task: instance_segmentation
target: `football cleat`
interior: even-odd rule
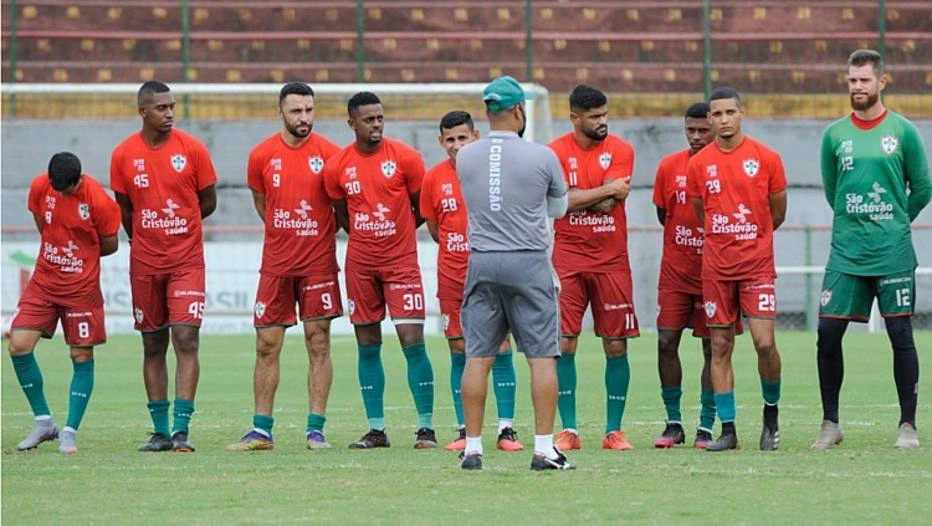
[[[602,442],[602,448],[604,449],[626,451],[634,450],[634,447],[627,439],[624,431],[613,431],[605,435]]]
[[[438,445],[434,430],[425,427],[417,430],[416,435],[416,440],[414,443],[414,449],[429,449],[436,448]]]
[[[500,432],[497,439],[497,449],[503,451],[520,451],[524,449],[524,447],[518,439],[516,431],[510,427],[505,427]]]
[[[763,412],[763,423],[760,441],[760,450],[765,451],[775,451],[779,448],[780,438],[778,419],[778,410],[777,406],[765,406]]]
[[[188,441],[188,432],[182,431],[178,431],[173,434],[171,439],[172,445],[172,451],[178,453],[191,453],[195,451],[195,447]]]
[[[230,452],[241,451],[262,451],[274,449],[274,438],[270,435],[267,436],[253,429],[247,433],[237,442],[226,446],[225,450]]]
[[[472,453],[466,456],[465,452],[460,452],[460,461],[461,459],[460,467],[465,470],[482,470],[482,454],[478,453]]]
[[[697,430],[696,437],[694,441],[693,447],[697,449],[705,449],[713,442],[713,438],[712,433],[706,430],[701,429]]]
[[[33,449],[44,442],[54,440],[60,436],[57,428],[51,419],[44,419],[42,420],[37,420],[27,437],[17,445],[17,450],[24,451]]]
[[[66,454],[73,454],[78,452],[76,441],[76,431],[65,429],[59,433],[59,447],[58,445],[59,452]]]
[[[347,446],[351,449],[361,449],[388,448],[391,444],[384,430],[371,429],[357,441]]]
[[[912,449],[920,447],[917,431],[912,425],[907,422],[905,422],[898,427],[898,438],[895,444],[895,448],[903,448]]]
[[[676,422],[668,422],[661,436],[655,440],[654,447],[657,448],[673,448],[676,444],[681,444],[685,442],[685,433],[681,424]]]
[[[465,451],[465,427],[461,427],[458,432],[458,438],[448,444],[445,448],[448,451]]]
[[[312,450],[332,448],[331,446],[326,440],[325,436],[322,431],[313,430],[306,433],[306,440],[307,448]]]
[[[557,455],[557,459],[552,459],[540,453],[535,453],[532,460],[530,468],[535,471],[546,470],[572,470],[577,469],[575,465],[569,462],[565,455],[556,447],[554,449]]]
[[[811,446],[811,448],[820,450],[833,448],[842,443],[844,436],[840,424],[828,420],[824,420],[821,426],[819,437]]]
[[[169,451],[173,449],[173,443],[171,439],[162,433],[150,433],[150,437],[149,441],[138,448],[137,451],[144,452],[152,452]]]
[[[557,439],[554,445],[559,451],[567,451],[577,449],[581,449],[581,441],[577,433],[568,429],[561,432],[557,437]]]
[[[728,450],[735,450],[739,448],[738,440],[736,433],[726,433],[719,436],[717,440],[708,445],[705,451],[714,452],[718,452]]]

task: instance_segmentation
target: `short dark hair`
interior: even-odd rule
[[[351,116],[357,112],[358,108],[362,106],[382,103],[378,96],[373,93],[367,91],[363,91],[355,94],[348,100],[347,105],[348,114]]]
[[[151,80],[142,84],[137,93],[137,106],[143,106],[144,99],[149,97],[157,93],[171,92],[169,85],[157,80]]]
[[[860,49],[851,53],[848,60],[848,66],[858,67],[870,64],[878,76],[882,75],[884,72],[884,62],[882,57],[879,52],[871,49]]]
[[[291,82],[286,84],[281,88],[279,96],[279,106],[283,102],[286,97],[293,94],[301,96],[314,96],[314,91],[308,84],[301,82]]]
[[[465,111],[452,111],[442,116],[439,127],[442,135],[444,129],[450,129],[465,124],[467,125],[470,131],[474,131],[474,123],[470,114]]]
[[[78,182],[81,176],[82,168],[81,163],[77,156],[70,152],[59,152],[52,156],[49,163],[47,172],[53,189],[60,192],[72,186]]]
[[[571,111],[576,112],[584,112],[608,104],[607,98],[603,92],[593,87],[584,84],[580,84],[575,87],[570,94],[569,101]]]
[[[712,90],[709,97],[709,102],[726,99],[735,99],[738,105],[741,106],[741,99],[740,95],[736,89],[730,86],[722,86]]]
[[[704,102],[698,102],[693,104],[687,109],[685,114],[685,118],[690,118],[703,119],[707,118],[710,110],[709,104]]]

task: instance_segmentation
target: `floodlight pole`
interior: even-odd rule
[[[525,11],[525,25],[526,29],[525,52],[525,59],[526,63],[525,80],[527,82],[533,82],[533,36],[532,23],[533,19],[532,8],[532,0],[526,0]]]
[[[711,31],[710,8],[710,0],[704,0],[703,5],[703,32],[704,46],[703,75],[704,97],[707,101],[712,89],[711,68],[712,53],[711,46]]]

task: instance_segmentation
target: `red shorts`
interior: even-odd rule
[[[103,305],[85,308],[69,307],[55,304],[35,295],[31,295],[27,289],[18,304],[17,311],[12,320],[11,330],[39,330],[44,338],[51,338],[54,334],[59,320],[61,320],[65,341],[70,347],[92,347],[106,342],[105,318]]]
[[[639,336],[639,329],[633,301],[631,273],[626,271],[603,272],[605,273],[568,271],[564,269],[556,269],[560,280],[560,306],[561,334],[565,336],[577,336],[581,333],[583,316],[587,307],[591,304],[593,314],[595,334],[600,337],[623,338]]]
[[[658,330],[682,330],[688,327],[693,329],[692,336],[706,338],[710,336],[706,321],[701,294],[690,294],[679,291],[659,289],[658,294],[658,313],[656,325]]]
[[[130,276],[135,324],[135,329],[144,332],[152,332],[161,330],[171,325],[185,325],[200,327],[202,322],[205,304],[205,271],[202,267],[162,274]]]
[[[297,323],[295,308],[296,303],[301,322],[339,317],[343,314],[343,310],[337,273],[332,274],[300,277],[284,277],[261,274],[257,291],[254,312],[254,326],[258,328],[262,327],[279,326],[291,327]]]
[[[463,331],[461,323],[461,314],[462,300],[445,299],[441,298],[439,300],[442,323],[445,336],[449,339],[463,338]]]
[[[743,312],[747,317],[774,319],[777,315],[775,293],[775,277],[765,277],[734,281],[727,281],[707,280],[703,281],[703,290],[704,306],[707,325],[711,327],[725,327],[734,326],[739,320],[739,315]]]
[[[346,278],[349,316],[352,323],[358,325],[366,325],[380,322],[385,316],[385,307],[387,303],[389,314],[395,323],[423,323],[425,317],[424,294],[420,271],[417,266],[396,268],[346,270]]]

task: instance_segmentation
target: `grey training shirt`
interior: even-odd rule
[[[468,213],[468,236],[471,249],[479,252],[528,250],[533,251],[549,250],[553,242],[547,211],[547,197],[561,198],[567,192],[563,178],[561,165],[555,153],[548,147],[523,140],[514,132],[492,131],[489,136],[464,147],[457,154],[456,167]]]

